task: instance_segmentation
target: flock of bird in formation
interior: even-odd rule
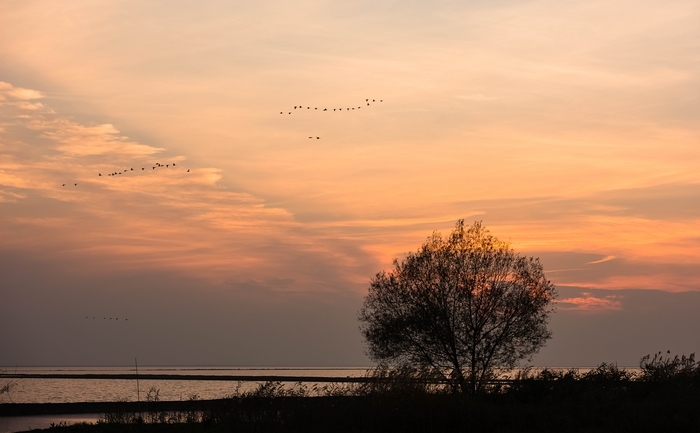
[[[89,319],[91,317],[87,316],[86,315],[85,319]],[[105,317],[103,317],[103,320],[107,320],[107,318]],[[96,319],[95,315],[94,317],[93,315],[92,319]],[[113,320],[114,319],[110,317],[109,320]],[[119,320],[119,318],[115,318],[114,320]],[[124,321],[128,321],[128,319],[124,319]]]
[[[133,167],[129,169],[125,169],[122,171],[115,171],[107,174],[107,176],[118,176],[126,173],[130,173],[131,171],[135,171]],[[152,170],[159,168],[165,168],[176,167],[176,163],[168,164],[164,164],[156,163],[152,166]],[[146,167],[141,167],[141,171],[146,171]],[[98,173],[98,177],[103,177],[102,173]],[[67,185],[63,182],[62,186],[64,187]],[[77,183],[74,183],[74,187],[78,185]],[[187,169],[188,174],[190,171],[190,169]]]
[[[115,171],[107,174],[107,176],[119,176],[132,171],[135,171],[133,167],[122,171]],[[166,164],[155,163],[151,168],[154,170],[158,168],[165,168],[176,167],[176,163]],[[372,99],[366,98],[365,100],[366,106],[371,106],[372,103],[376,103],[377,99]],[[356,107],[346,107],[345,110],[348,111],[358,110],[362,108],[362,106],[358,106]],[[293,110],[303,110],[304,106],[301,105],[293,107]],[[333,108],[332,111],[342,111],[344,108]],[[321,111],[325,112],[331,110],[327,108],[323,108]],[[142,172],[146,170],[146,167],[141,167]],[[311,110],[311,106],[307,106],[306,109]],[[102,177],[102,173],[98,173],[98,177]],[[313,139],[314,136],[309,136],[308,139]],[[319,135],[314,137],[316,139],[320,139]],[[314,107],[314,110],[319,110],[318,107]],[[288,114],[291,115],[293,111],[289,111]],[[384,102],[381,98],[378,102]],[[285,114],[281,110],[280,115]],[[61,186],[66,187],[65,182]],[[191,169],[187,169],[188,174]],[[74,187],[79,184],[74,183]]]
[[[374,99],[372,99],[370,104],[370,99],[367,98],[365,101],[367,106],[371,106],[371,103],[375,103],[377,101]],[[346,111],[349,111],[354,110],[357,108],[358,110],[362,108],[362,106],[357,106],[359,107],[345,107]],[[293,109],[295,110],[300,109],[300,110],[304,108],[304,106],[300,105],[298,106],[294,106]],[[344,109],[342,108],[333,108],[333,111],[341,111]],[[320,111],[329,111],[329,109],[327,108],[322,108],[324,109]],[[305,109],[309,110],[312,108],[308,105]],[[288,114],[291,115],[293,111],[289,111]],[[314,107],[314,110],[318,110],[318,107]],[[284,114],[283,110],[282,112],[281,110],[280,115]],[[384,102],[380,98],[379,102]]]
[[[370,106],[372,102],[373,103],[377,102],[377,99],[372,99],[366,98],[365,100],[366,106]],[[346,107],[345,110],[350,111],[357,109],[358,110],[362,108],[362,106],[355,107]],[[292,107],[295,110],[303,110],[304,106],[301,105]],[[344,108],[333,108],[332,111],[342,111]],[[327,108],[323,108],[321,111],[325,112],[331,110]],[[306,110],[311,110],[311,106],[306,106]],[[284,111],[280,111],[280,115],[284,115]],[[288,115],[292,115],[292,111],[288,111]],[[319,110],[319,107],[314,107],[314,110]],[[309,136],[308,139],[313,139],[314,136]],[[319,139],[321,138],[315,135],[315,139]],[[381,98],[378,102],[384,102]]]

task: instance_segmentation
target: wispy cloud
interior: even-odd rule
[[[6,101],[9,99],[13,99],[21,101],[24,101],[43,98],[44,96],[40,91],[35,90],[12,86],[11,84],[6,82],[0,81],[0,101]],[[41,104],[37,104],[37,106],[41,106]]]
[[[252,281],[268,279],[270,275],[289,277],[295,283],[282,289],[332,291],[355,284],[354,268],[360,266],[364,275],[373,259],[359,248],[351,247],[352,239],[331,238],[312,228],[304,229],[285,208],[267,206],[264,200],[251,194],[221,187],[221,169],[192,165],[184,155],[165,155],[165,149],[130,140],[109,124],[87,126],[45,108],[28,111],[10,101],[15,89],[6,85],[3,91],[7,99],[0,104],[6,127],[0,135],[2,166],[0,173],[0,201],[4,206],[2,217],[3,248],[31,251],[43,256],[65,254],[93,262],[91,273],[116,268],[133,271],[141,269],[171,269],[201,275],[216,285],[233,275]]]
[[[610,255],[606,256],[601,259],[589,262],[586,264],[597,264],[606,262],[612,260],[613,260],[617,257]]]
[[[566,310],[572,310],[592,313],[597,312],[622,310],[621,301],[617,295],[610,295],[602,297],[597,297],[585,291],[580,297],[574,297],[557,300],[557,307]]]

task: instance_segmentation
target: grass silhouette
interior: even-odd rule
[[[134,402],[112,407],[96,425],[54,426],[51,431],[98,433],[118,431],[149,432],[373,432],[655,432],[663,431],[696,432],[700,429],[700,366],[693,355],[682,357],[658,354],[642,358],[639,372],[631,372],[606,363],[584,373],[578,370],[526,369],[508,380],[495,381],[477,396],[452,393],[450,387],[423,371],[408,368],[400,370],[377,369],[371,372],[363,383],[335,384],[310,387],[300,382],[288,387],[279,382],[266,382],[247,392],[237,391],[225,399],[210,401],[197,400],[195,395],[190,402],[179,402],[179,409],[166,409],[167,402],[157,402],[158,390],[153,389],[148,393],[153,397],[135,412]]]

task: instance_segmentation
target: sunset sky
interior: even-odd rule
[[[539,258],[560,295],[551,326],[553,338],[533,360],[536,365],[563,366],[596,365],[603,361],[635,366],[643,355],[661,350],[681,354],[700,350],[700,68],[700,4],[696,1],[539,1],[208,1],[6,0],[0,3],[0,365],[130,365],[135,357],[150,365],[247,365],[286,366],[369,365],[355,318],[371,277],[408,251],[415,251],[434,230],[449,233],[457,220],[478,221],[521,253]]]

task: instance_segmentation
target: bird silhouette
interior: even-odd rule
[[[187,171],[188,172],[190,172],[189,168]]]
[[[98,173],[98,176],[102,176],[101,173]]]
[[[327,108],[324,108],[323,111],[327,111]]]
[[[177,164],[174,163],[171,165],[175,166]]]
[[[74,186],[77,186],[77,183],[75,183]]]
[[[146,169],[142,167],[142,171]]]
[[[282,113],[284,112],[280,112],[280,115],[284,114]]]
[[[320,139],[320,137],[316,137],[316,139]]]
[[[62,184],[63,187],[65,187],[65,184]]]

